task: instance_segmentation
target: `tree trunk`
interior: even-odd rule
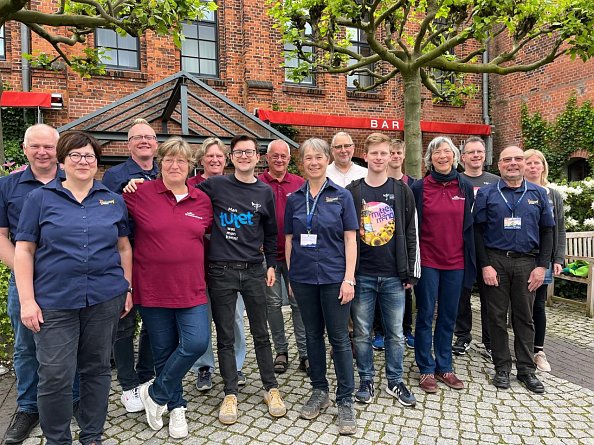
[[[410,72],[402,72],[404,91],[405,114],[404,119],[404,135],[406,147],[405,170],[407,174],[419,178],[425,170],[422,164],[422,158],[423,152],[421,126],[420,127],[421,113],[421,81],[420,70],[415,70]]]

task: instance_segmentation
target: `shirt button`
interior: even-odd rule
[[[82,246],[85,248],[88,246],[85,244]]]
[[[81,209],[84,209],[86,207],[83,205],[81,205]]]
[[[87,229],[84,229],[83,232],[86,233],[87,231]]]
[[[82,219],[86,219],[86,216],[83,216]]]
[[[85,259],[83,259],[82,262],[85,263],[88,261]]]

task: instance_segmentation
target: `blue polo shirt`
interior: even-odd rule
[[[554,227],[555,223],[545,188],[524,180],[519,188],[508,187],[502,179],[492,184],[480,188],[477,193],[473,211],[475,224],[485,224],[484,237],[485,247],[495,249],[525,253],[532,253],[538,251],[540,243],[540,227]],[[521,219],[521,229],[504,229],[504,219],[512,216],[512,212],[508,205],[514,209],[513,216]],[[507,200],[509,204],[504,203],[503,195]]]
[[[44,184],[35,178],[29,165],[24,171],[19,172],[0,178],[0,227],[5,228],[9,228],[10,238],[14,244],[20,216],[26,196],[33,190],[43,186]],[[64,173],[58,167],[57,172],[57,176],[64,178]]]
[[[311,233],[317,235],[317,242],[316,247],[301,247],[301,234],[307,234],[306,215],[306,183],[288,197],[285,214],[284,233],[293,235],[290,267],[289,274],[291,281],[307,284],[330,284],[342,282],[344,276],[346,264],[344,238],[344,231],[358,230],[359,224],[352,196],[350,192],[328,179],[328,183],[320,194],[313,216]],[[311,211],[315,200],[309,194],[308,198]]]
[[[87,197],[79,204],[69,190],[63,189],[61,180],[57,179],[29,194],[23,207],[15,241],[29,241],[37,244],[34,262],[34,287],[36,303],[43,309],[61,310],[88,307],[104,302],[124,293],[129,286],[124,276],[119,253],[117,247],[118,238],[129,235],[127,210],[122,197],[110,191],[100,181],[95,181]]]
[[[102,181],[107,188],[121,195],[124,187],[132,178],[141,178],[147,180],[153,180],[157,178],[159,171],[157,164],[153,160],[153,166],[151,170],[143,170],[130,156],[125,162],[110,168],[104,174]]]

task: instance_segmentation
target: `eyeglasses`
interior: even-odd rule
[[[510,163],[513,161],[517,162],[515,163],[520,163],[524,161],[524,157],[522,156],[518,156],[516,157],[509,157],[501,158],[500,161],[502,163]]]
[[[96,155],[94,154],[83,154],[76,152],[71,152],[73,153],[68,153],[67,156],[75,163],[79,163],[84,158],[86,162],[90,164],[94,163],[97,159]]]
[[[128,140],[137,142],[142,140],[143,139],[147,140],[148,141],[156,141],[157,139],[158,138],[154,135],[133,135],[135,136],[131,136]]]
[[[241,158],[245,153],[245,156],[249,158],[253,157],[256,153],[256,150],[254,149],[248,149],[246,150],[234,150],[232,153],[233,156],[237,158]]]
[[[189,164],[187,160],[179,159],[163,159],[162,162],[163,165],[167,166],[171,166],[175,163],[177,163],[178,166],[183,167]]]
[[[269,156],[271,160],[288,160],[290,157],[287,155],[271,155]]]
[[[353,147],[354,145],[354,143],[349,143],[351,144],[333,145],[332,148],[336,150],[348,149]]]

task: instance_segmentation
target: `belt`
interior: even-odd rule
[[[511,258],[535,258],[537,254],[533,253],[526,253],[511,251],[502,250],[498,249],[488,248],[488,250],[494,253],[505,256]]]
[[[257,263],[245,262],[232,262],[218,261],[214,261],[209,263],[209,267],[220,268],[225,268],[239,270],[244,270],[262,264],[261,262]]]

